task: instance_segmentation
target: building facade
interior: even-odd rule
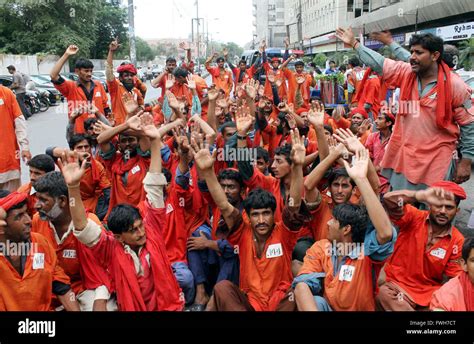
[[[265,39],[268,47],[284,47],[284,40],[286,36],[285,19],[285,4],[284,0],[253,0],[253,18],[254,34],[253,41],[257,47],[262,40]]]

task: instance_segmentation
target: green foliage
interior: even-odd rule
[[[328,58],[327,57],[324,53],[319,53],[314,57],[313,61],[317,66],[324,67],[326,62]]]
[[[466,70],[472,70],[474,66],[474,38],[469,39],[471,40],[461,42],[459,46],[459,53],[460,51],[459,62],[457,68],[463,68]]]
[[[343,85],[344,83],[344,76],[342,73],[338,72],[339,73],[334,73],[327,75],[323,74],[317,75],[314,77],[318,80],[329,81],[334,81],[338,83],[336,84]]]

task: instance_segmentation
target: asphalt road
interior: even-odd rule
[[[30,142],[30,148],[33,155],[44,153],[46,149],[51,146],[56,146],[67,147],[67,143],[65,134],[67,123],[67,108],[63,105],[52,107],[46,112],[36,114],[28,120],[28,134]],[[465,189],[468,195],[468,199],[462,202],[460,211],[456,219],[456,226],[462,231],[464,235],[474,236],[474,228],[470,229],[467,225],[470,216],[474,209],[474,172],[470,180],[462,185]],[[160,91],[151,87],[148,82],[148,90],[145,102],[160,96]],[[27,168],[22,162],[22,182],[27,182],[29,177]]]

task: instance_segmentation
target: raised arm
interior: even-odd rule
[[[355,159],[351,167],[345,160],[344,164],[347,172],[351,178],[357,185],[362,196],[370,218],[372,223],[375,227],[377,240],[379,244],[384,244],[392,239],[392,226],[389,218],[380,202],[377,194],[373,190],[367,178],[368,168],[370,159],[368,150],[365,149],[361,149],[356,152]]]
[[[106,73],[106,77],[107,81],[111,82],[115,80],[115,77],[113,71],[113,59],[115,51],[121,46],[118,42],[118,38],[117,38],[109,44],[109,49],[107,58]]]
[[[69,57],[75,55],[79,51],[78,47],[74,45],[70,45],[67,49],[63,55],[57,62],[53,68],[50,73],[51,80],[55,82],[58,81],[60,73],[64,65],[67,61]]]
[[[325,159],[329,154],[329,147],[325,136],[324,129],[324,117],[325,111],[324,106],[318,102],[311,103],[311,109],[308,113],[308,120],[315,130],[317,138],[317,140],[319,155],[321,161]]]

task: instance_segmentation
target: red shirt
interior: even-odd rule
[[[453,226],[447,234],[441,237],[432,245],[428,245],[429,226],[428,211],[422,211],[410,205],[405,205],[403,217],[392,222],[399,227],[399,235],[395,245],[394,251],[385,266],[386,280],[394,282],[407,292],[417,305],[428,306],[433,293],[442,286],[443,276],[454,277],[463,271],[459,263],[464,239],[463,235]]]

